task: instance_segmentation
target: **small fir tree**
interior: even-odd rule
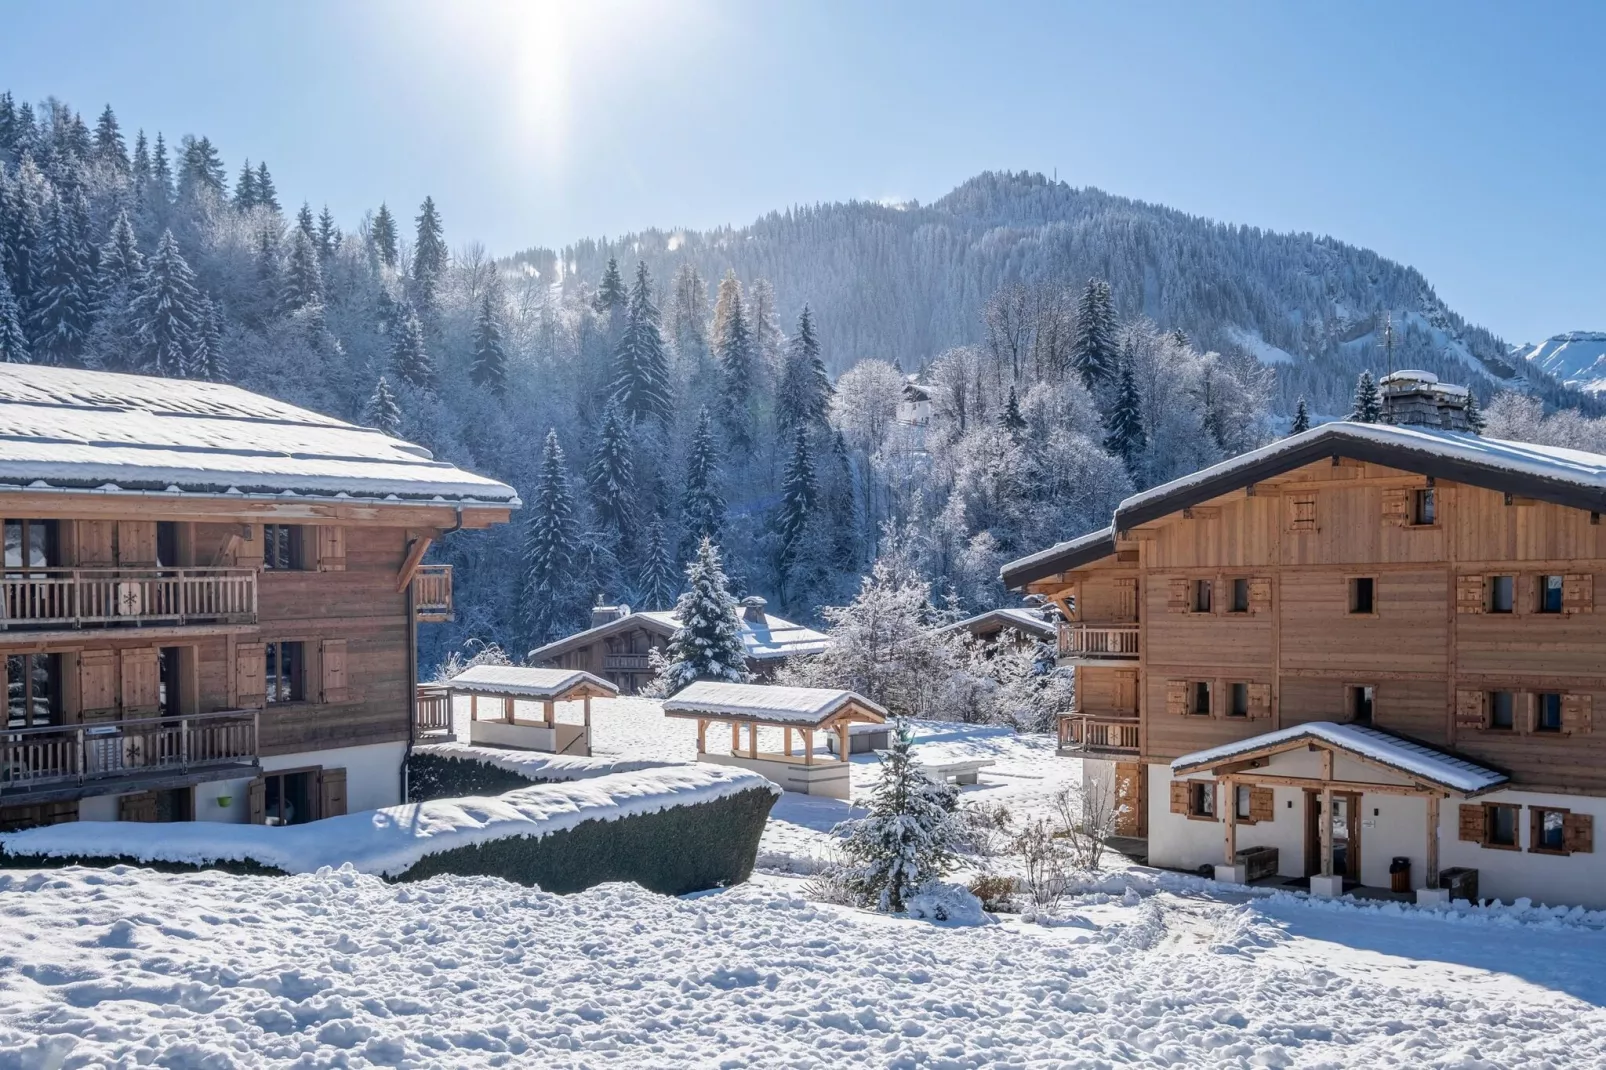
[[[374,393],[367,402],[364,413],[364,419],[368,425],[391,437],[400,437],[402,414],[398,399],[382,375],[377,381]]]
[[[194,275],[170,231],[165,231],[147,265],[145,273],[129,305],[129,314],[137,345],[136,366],[147,373],[164,376],[182,376],[189,373],[192,356],[196,348],[200,311]]]
[[[399,233],[394,215],[390,213],[386,204],[382,203],[374,217],[369,234],[371,242],[380,263],[387,267],[395,268],[399,258]]]
[[[22,327],[20,308],[11,290],[9,279],[4,271],[0,271],[0,363],[29,363],[29,353],[26,336]]]
[[[1105,448],[1123,460],[1129,473],[1135,472],[1147,447],[1147,437],[1142,421],[1141,400],[1136,386],[1131,363],[1123,362],[1115,398],[1108,415]]]
[[[120,212],[100,250],[96,291],[97,311],[109,311],[117,301],[117,295],[126,294],[142,275],[145,268],[144,259],[138,248],[136,236],[128,214],[126,210]]]
[[[1486,420],[1482,413],[1475,393],[1469,389],[1466,411],[1466,417],[1469,429],[1474,434],[1481,435],[1486,426]]]
[[[685,486],[682,498],[683,558],[689,557],[701,539],[719,539],[722,533],[725,511],[725,503],[718,486],[717,456],[708,408],[704,407],[700,411],[688,450]]]
[[[701,539],[695,559],[686,568],[687,586],[675,605],[678,624],[662,654],[654,651],[654,664],[658,672],[654,690],[670,696],[699,679],[741,683],[750,679],[735,603],[716,546],[707,538]]]
[[[820,346],[809,306],[805,305],[800,314],[795,332],[789,341],[776,394],[776,420],[778,428],[785,434],[798,426],[827,426],[832,386],[821,356]]]
[[[200,327],[197,340],[197,349],[192,361],[194,377],[209,382],[221,383],[228,381],[228,365],[222,348],[221,313],[217,301],[208,295],[202,295],[200,306]]]
[[[565,467],[563,454],[555,430],[549,431],[544,444],[540,468],[526,523],[524,559],[524,589],[526,612],[536,639],[543,639],[557,626],[564,624],[574,598],[574,572],[578,557],[579,539],[575,516],[575,503]]]
[[[286,266],[280,301],[281,309],[290,313],[321,306],[323,302],[323,283],[321,263],[313,237],[298,226],[291,234],[290,251]]]
[[[315,248],[317,243],[317,234],[315,221],[308,202],[304,201],[297,214],[297,226],[305,235]]]
[[[958,789],[929,775],[912,752],[912,736],[906,722],[896,722],[891,748],[881,757],[880,776],[867,804],[868,816],[840,823],[834,831],[846,834],[840,849],[849,866],[846,875],[848,888],[863,902],[889,914],[903,911],[909,898],[924,886],[946,874],[957,863],[957,845],[963,841],[963,829],[956,814]]]
[[[1291,425],[1291,434],[1298,434],[1310,429],[1310,419],[1306,399],[1302,395],[1297,399],[1296,408]]]
[[[470,371],[471,381],[499,397],[504,394],[507,376],[507,356],[500,315],[500,295],[496,285],[486,287],[475,324],[473,356]]]
[[[667,424],[672,415],[672,392],[668,363],[659,327],[659,311],[651,301],[649,278],[645,262],[640,262],[629,294],[625,326],[615,349],[613,374],[612,397],[632,420],[653,417]]]
[[[317,231],[317,244],[320,256],[326,259],[334,255],[341,243],[341,234],[327,205],[325,205],[318,218]]]
[[[611,318],[625,313],[628,307],[628,297],[616,257],[610,257],[597,292],[593,300],[593,308],[598,314]]]
[[[426,196],[416,220],[416,231],[412,265],[414,290],[418,304],[427,312],[433,311],[438,288],[448,262],[448,255],[441,218],[431,196]]]
[[[801,425],[795,428],[793,450],[784,472],[782,486],[782,499],[779,505],[775,525],[780,541],[778,565],[783,584],[798,556],[804,536],[817,504],[818,488],[813,461],[810,453],[807,429]]]
[[[1091,277],[1077,304],[1071,350],[1071,362],[1087,388],[1096,393],[1114,378],[1118,354],[1116,338],[1117,324],[1110,287],[1106,281]]]
[[[434,372],[426,348],[422,323],[416,313],[408,309],[399,326],[392,352],[392,365],[398,376],[404,381],[417,388],[428,389],[432,384]]]
[[[77,222],[69,206],[59,196],[52,201],[46,225],[43,255],[36,279],[29,325],[32,351],[37,362],[60,365],[75,364],[83,350],[91,319],[93,276],[87,264]]]
[[[744,314],[740,284],[732,269],[721,282],[716,308],[714,350],[721,366],[721,420],[731,447],[743,455],[752,449],[753,440],[750,406],[755,372],[755,358],[753,338]]]
[[[119,174],[126,174],[131,169],[125,142],[115,115],[108,103],[97,121],[94,139],[94,153],[95,159]]]
[[[256,188],[256,174],[249,158],[247,158],[236,181],[232,204],[237,211],[244,212],[251,210],[257,205]]]
[[[586,480],[590,498],[600,529],[608,534],[611,544],[609,548],[617,558],[623,558],[634,542],[636,491],[631,444],[625,421],[616,403],[610,402],[605,411],[596,453],[586,471]]]
[[[1022,441],[1028,424],[1021,411],[1015,386],[1011,383],[1005,407],[1001,411],[999,417],[999,424],[1018,445]]]
[[[655,518],[647,527],[642,550],[640,570],[637,581],[637,593],[643,610],[660,611],[670,607],[676,599],[678,588],[678,578],[665,527],[661,520]]]
[[[256,175],[256,185],[255,192],[257,205],[266,208],[275,213],[281,212],[281,206],[277,199],[276,187],[266,164],[264,160],[258,164]]]
[[[1362,371],[1358,378],[1354,398],[1354,407],[1349,419],[1365,423],[1375,423],[1379,421],[1381,413],[1381,403],[1378,389],[1369,371]]]

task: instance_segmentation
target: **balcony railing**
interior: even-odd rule
[[[451,704],[449,691],[446,687],[438,685],[419,685],[417,689],[416,735],[420,737],[431,736],[451,736],[453,732]]]
[[[605,671],[629,671],[642,672],[650,670],[649,654],[603,654],[603,667]]]
[[[443,564],[419,565],[412,579],[416,620],[423,622],[449,621],[453,619],[452,578],[452,566]]]
[[[1135,624],[1101,625],[1062,622],[1059,626],[1059,656],[1063,658],[1098,659],[1135,659],[1140,656],[1139,626]]]
[[[258,764],[258,713],[254,711],[227,711],[214,713],[64,726],[0,729],[0,802],[103,782],[159,780],[163,776],[181,776],[213,769],[241,769]]]
[[[1059,719],[1059,745],[1061,749],[1093,753],[1138,755],[1140,748],[1140,723],[1137,716],[1071,714]]]
[[[110,626],[209,622],[251,623],[257,619],[257,575],[250,568],[92,569],[44,568],[9,571],[0,576],[0,629],[8,631]]]

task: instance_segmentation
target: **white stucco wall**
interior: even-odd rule
[[[1460,841],[1458,807],[1465,800],[1451,799],[1441,805],[1441,867],[1465,866],[1479,869],[1479,895],[1509,901],[1525,896],[1539,903],[1606,908],[1606,798],[1500,790],[1471,801],[1523,805],[1517,821],[1521,851],[1490,848]],[[1558,807],[1594,816],[1594,851],[1562,856],[1530,853],[1529,806]]]

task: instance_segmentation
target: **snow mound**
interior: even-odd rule
[[[986,914],[978,897],[961,885],[940,882],[929,885],[906,902],[906,913],[910,918],[921,919],[958,926],[974,926],[992,924],[994,920]]]

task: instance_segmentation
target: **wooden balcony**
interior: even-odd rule
[[[603,670],[608,671],[647,672],[651,670],[648,654],[603,654]]]
[[[1082,661],[1135,660],[1140,657],[1140,633],[1138,624],[1102,624],[1060,623],[1058,633],[1060,658]]]
[[[1076,713],[1059,718],[1059,750],[1063,753],[1091,756],[1137,756],[1140,751],[1140,723],[1137,715],[1094,715]]]
[[[416,738],[439,742],[454,739],[450,694],[446,686],[435,684],[422,684],[417,686],[415,733]]]
[[[453,599],[452,566],[444,564],[418,565],[412,580],[415,618],[420,622],[443,622],[454,620]]]
[[[153,568],[149,569],[43,568],[7,571],[0,578],[0,632],[32,632],[69,629],[212,624],[251,624],[257,621],[257,572],[249,568]]]
[[[73,725],[0,730],[0,806],[180,786],[212,780],[254,776],[258,768],[258,711],[226,711],[215,713]]]

